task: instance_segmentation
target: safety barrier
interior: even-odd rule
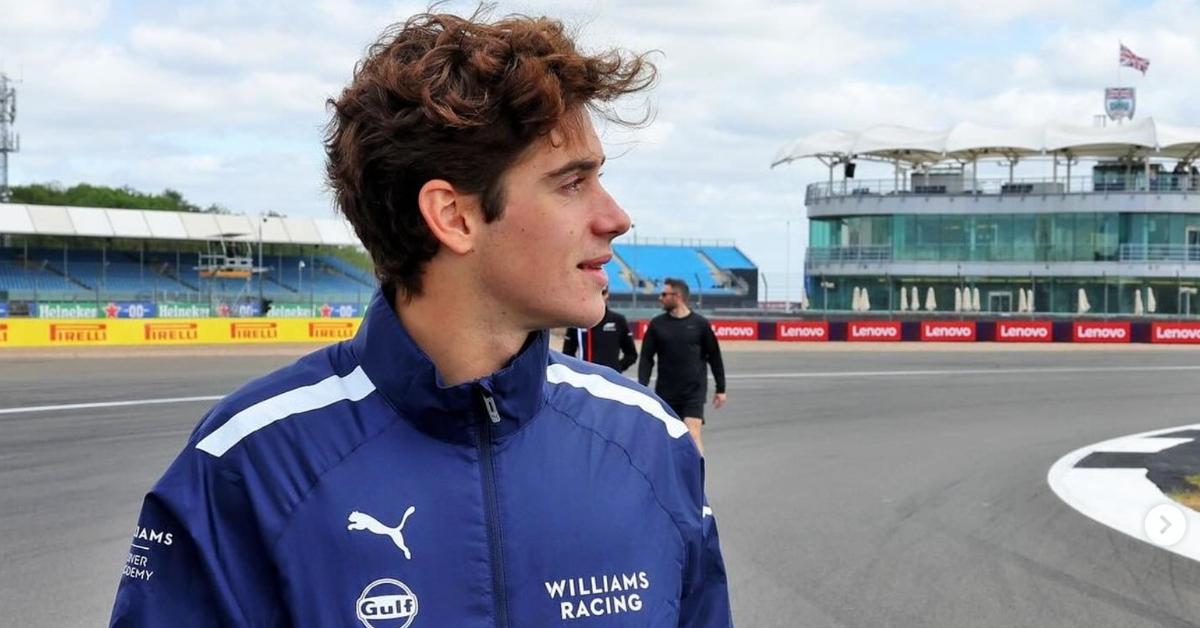
[[[198,319],[117,319],[95,320],[61,319],[0,319],[0,347],[69,347],[92,346],[219,344],[324,343],[335,342],[353,337],[361,322],[357,319],[298,319],[230,318],[220,319],[202,318]]]
[[[847,341],[852,342],[993,342],[1044,343],[1048,342],[1105,343],[1200,344],[1200,322],[1086,320],[1082,321],[1041,320],[801,320],[774,321],[752,320],[710,320],[715,334],[720,340],[755,340],[793,342]],[[636,338],[643,339],[649,320],[635,320],[632,324]]]
[[[712,320],[715,335],[722,340],[804,342],[846,341],[857,342],[888,342],[911,341],[936,342],[1035,342],[1200,344],[1200,322],[1062,321],[1017,320],[1009,321],[902,321],[858,320],[843,321],[801,320],[764,321],[756,320]],[[79,319],[0,318],[0,347],[50,347],[218,344],[327,343],[353,338],[361,319],[307,318]],[[643,339],[649,320],[633,320],[632,325],[636,338]]]

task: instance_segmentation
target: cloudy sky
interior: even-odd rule
[[[1102,109],[1102,89],[1118,80],[1118,40],[1153,62],[1145,78],[1126,68],[1121,81],[1139,88],[1138,115],[1200,127],[1200,3],[1190,1],[1128,2],[1113,0],[1006,0],[1002,2],[842,0],[832,2],[595,0],[498,2],[496,13],[550,14],[576,27],[585,48],[654,49],[662,77],[649,102],[656,114],[654,125],[639,131],[602,129],[609,156],[605,184],[633,217],[639,238],[733,239],[766,273],[774,299],[788,286],[798,295],[806,235],[803,186],[827,177],[819,163],[802,163],[769,169],[771,157],[787,141],[813,132],[892,123],[937,130],[965,120],[1001,126],[1055,121],[1088,124]],[[323,102],[346,83],[356,60],[384,26],[426,8],[424,3],[326,0],[163,2],[138,1],[0,0],[0,67],[18,82],[20,152],[11,158],[10,182],[86,182],[156,191],[172,187],[200,206],[217,203],[241,214],[272,210],[295,216],[332,216],[334,211],[322,180],[321,128],[328,116]],[[445,10],[470,13],[476,3],[447,2]],[[860,171],[859,176],[890,178],[890,171]]]

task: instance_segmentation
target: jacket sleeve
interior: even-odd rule
[[[720,547],[716,519],[704,493],[704,461],[688,436],[684,436],[677,445],[686,445],[690,451],[680,459],[679,469],[685,490],[684,508],[680,510],[680,529],[684,537],[686,556],[680,606],[680,628],[727,628],[733,625],[726,572]]]
[[[704,505],[701,526],[702,532],[690,558],[688,577],[685,581],[685,588],[681,602],[680,628],[721,628],[733,626],[727,577],[720,548],[716,522],[709,507]]]
[[[724,365],[718,341],[710,325],[704,325],[704,358],[710,366],[713,376],[715,384],[715,392],[719,394],[726,392],[726,381]]]
[[[289,624],[278,590],[278,579],[241,481],[231,478],[228,471],[215,469],[208,455],[189,445],[146,498],[127,554],[110,619],[110,626],[124,628],[170,626],[177,628],[232,626],[283,626]]]
[[[638,373],[638,383],[644,386],[648,386],[655,361],[654,359],[656,351],[655,342],[655,328],[652,321],[648,326],[646,330],[642,345],[642,350],[639,358]]]
[[[562,353],[574,357],[579,357],[578,352],[579,350],[578,329],[573,327],[568,327],[565,331]]]
[[[618,330],[621,353],[621,357],[619,363],[619,371],[623,372],[638,361],[638,353],[628,321],[624,316],[620,316],[617,320],[619,326]]]

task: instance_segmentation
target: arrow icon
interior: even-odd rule
[[[1144,520],[1143,528],[1146,540],[1154,544],[1164,547],[1168,547],[1176,544],[1183,540],[1187,532],[1187,519],[1183,510],[1173,504],[1165,503],[1156,506],[1149,511]]]

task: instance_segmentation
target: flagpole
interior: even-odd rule
[[[1118,75],[1116,87],[1123,87],[1121,71],[1123,64],[1123,52],[1125,48],[1122,41],[1119,40],[1118,61],[1117,75]],[[1116,119],[1118,126],[1123,126],[1124,116],[1121,116]]]

